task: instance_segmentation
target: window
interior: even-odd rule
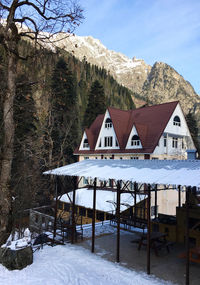
[[[102,212],[98,211],[97,210],[96,215],[97,220],[104,221],[104,213]]]
[[[134,159],[135,159],[135,160],[140,158],[138,156],[134,156],[129,158]]]
[[[131,146],[139,146],[140,145],[140,141],[139,136],[135,135],[134,135],[131,140]]]
[[[86,139],[88,138],[84,139],[83,144],[83,148],[88,148],[89,146],[88,139]]]
[[[105,122],[105,128],[109,128],[108,129],[112,127],[112,120],[109,118],[107,118]]]
[[[168,137],[164,136],[164,147],[168,146],[167,145],[167,138]]]
[[[175,116],[173,120],[173,125],[177,126],[181,126],[181,122],[179,116]]]
[[[87,217],[89,218],[93,218],[93,210],[92,209],[88,209],[87,212]]]
[[[66,203],[64,203],[64,210],[66,211],[70,211],[70,204]]]
[[[89,184],[88,179],[84,177],[83,180],[83,184],[88,185]]]
[[[82,216],[86,216],[86,209],[83,207],[79,207],[79,215]]]
[[[172,140],[172,148],[178,148],[178,138],[173,137]]]
[[[105,137],[104,140],[104,147],[112,147],[112,139],[114,138],[110,137]]]
[[[119,145],[117,139],[116,140],[116,144],[115,144],[117,148]]]
[[[109,179],[108,184],[109,182],[109,187],[113,187],[113,179]]]
[[[100,138],[99,147],[101,147],[101,140]]]
[[[185,147],[184,139],[182,137],[182,149],[186,148]]]

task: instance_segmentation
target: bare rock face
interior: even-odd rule
[[[59,42],[59,46],[71,53],[80,60],[85,60],[90,63],[106,69],[118,82],[133,91],[133,100],[138,108],[139,107],[147,102],[150,104],[157,104],[179,100],[185,114],[192,111],[196,116],[200,128],[200,98],[195,91],[189,82],[187,81],[171,67],[165,63],[157,62],[152,67],[144,62],[144,60],[135,58],[131,59],[120,53],[108,49],[97,39],[90,36],[85,37],[71,36]]]
[[[151,102],[155,104],[158,104],[172,101],[179,100],[184,111],[186,114],[190,111],[194,111],[194,106],[200,103],[200,99],[189,82],[184,80],[184,78],[173,69],[173,68],[166,64],[161,62],[156,62],[153,66],[149,75],[143,86],[141,94],[146,98],[146,100]]]
[[[8,248],[0,248],[0,263],[10,270],[14,270],[18,269],[19,270],[24,268],[28,265],[32,264],[33,260],[33,252],[31,247],[30,246],[25,248],[17,250],[12,250]]]

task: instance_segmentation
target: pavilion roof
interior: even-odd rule
[[[191,186],[195,186],[200,187],[200,160],[90,160],[88,159],[86,160],[68,165],[44,172],[44,174],[52,175],[69,176],[82,176],[88,178],[97,178],[100,180],[106,180],[111,179],[127,181],[134,181],[138,183],[161,184],[174,185]]]

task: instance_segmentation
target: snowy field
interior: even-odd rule
[[[79,246],[74,246],[69,244],[64,246],[56,246],[54,247],[46,246],[41,250],[34,252],[34,260],[33,264],[20,271],[16,270],[11,272],[1,265],[0,266],[0,285],[76,285],[111,285],[118,284],[123,285],[127,284],[134,285],[161,285],[172,284],[172,283],[163,281],[151,276],[149,276],[144,273],[136,272],[125,268],[115,263],[104,260],[100,257]]]

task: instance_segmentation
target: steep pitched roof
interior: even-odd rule
[[[87,135],[90,147],[90,151],[82,151],[76,150],[74,154],[82,154],[101,153],[128,153],[152,153],[157,145],[160,138],[168,122],[176,107],[179,102],[175,100],[175,102],[166,103],[158,105],[143,107],[138,109],[125,111],[118,109],[110,107],[108,109],[119,144],[120,150],[94,150],[100,130],[103,121],[104,115],[99,115],[93,123],[90,128],[85,131]],[[141,141],[142,145],[142,149],[125,149],[131,131],[134,125],[135,126]]]

